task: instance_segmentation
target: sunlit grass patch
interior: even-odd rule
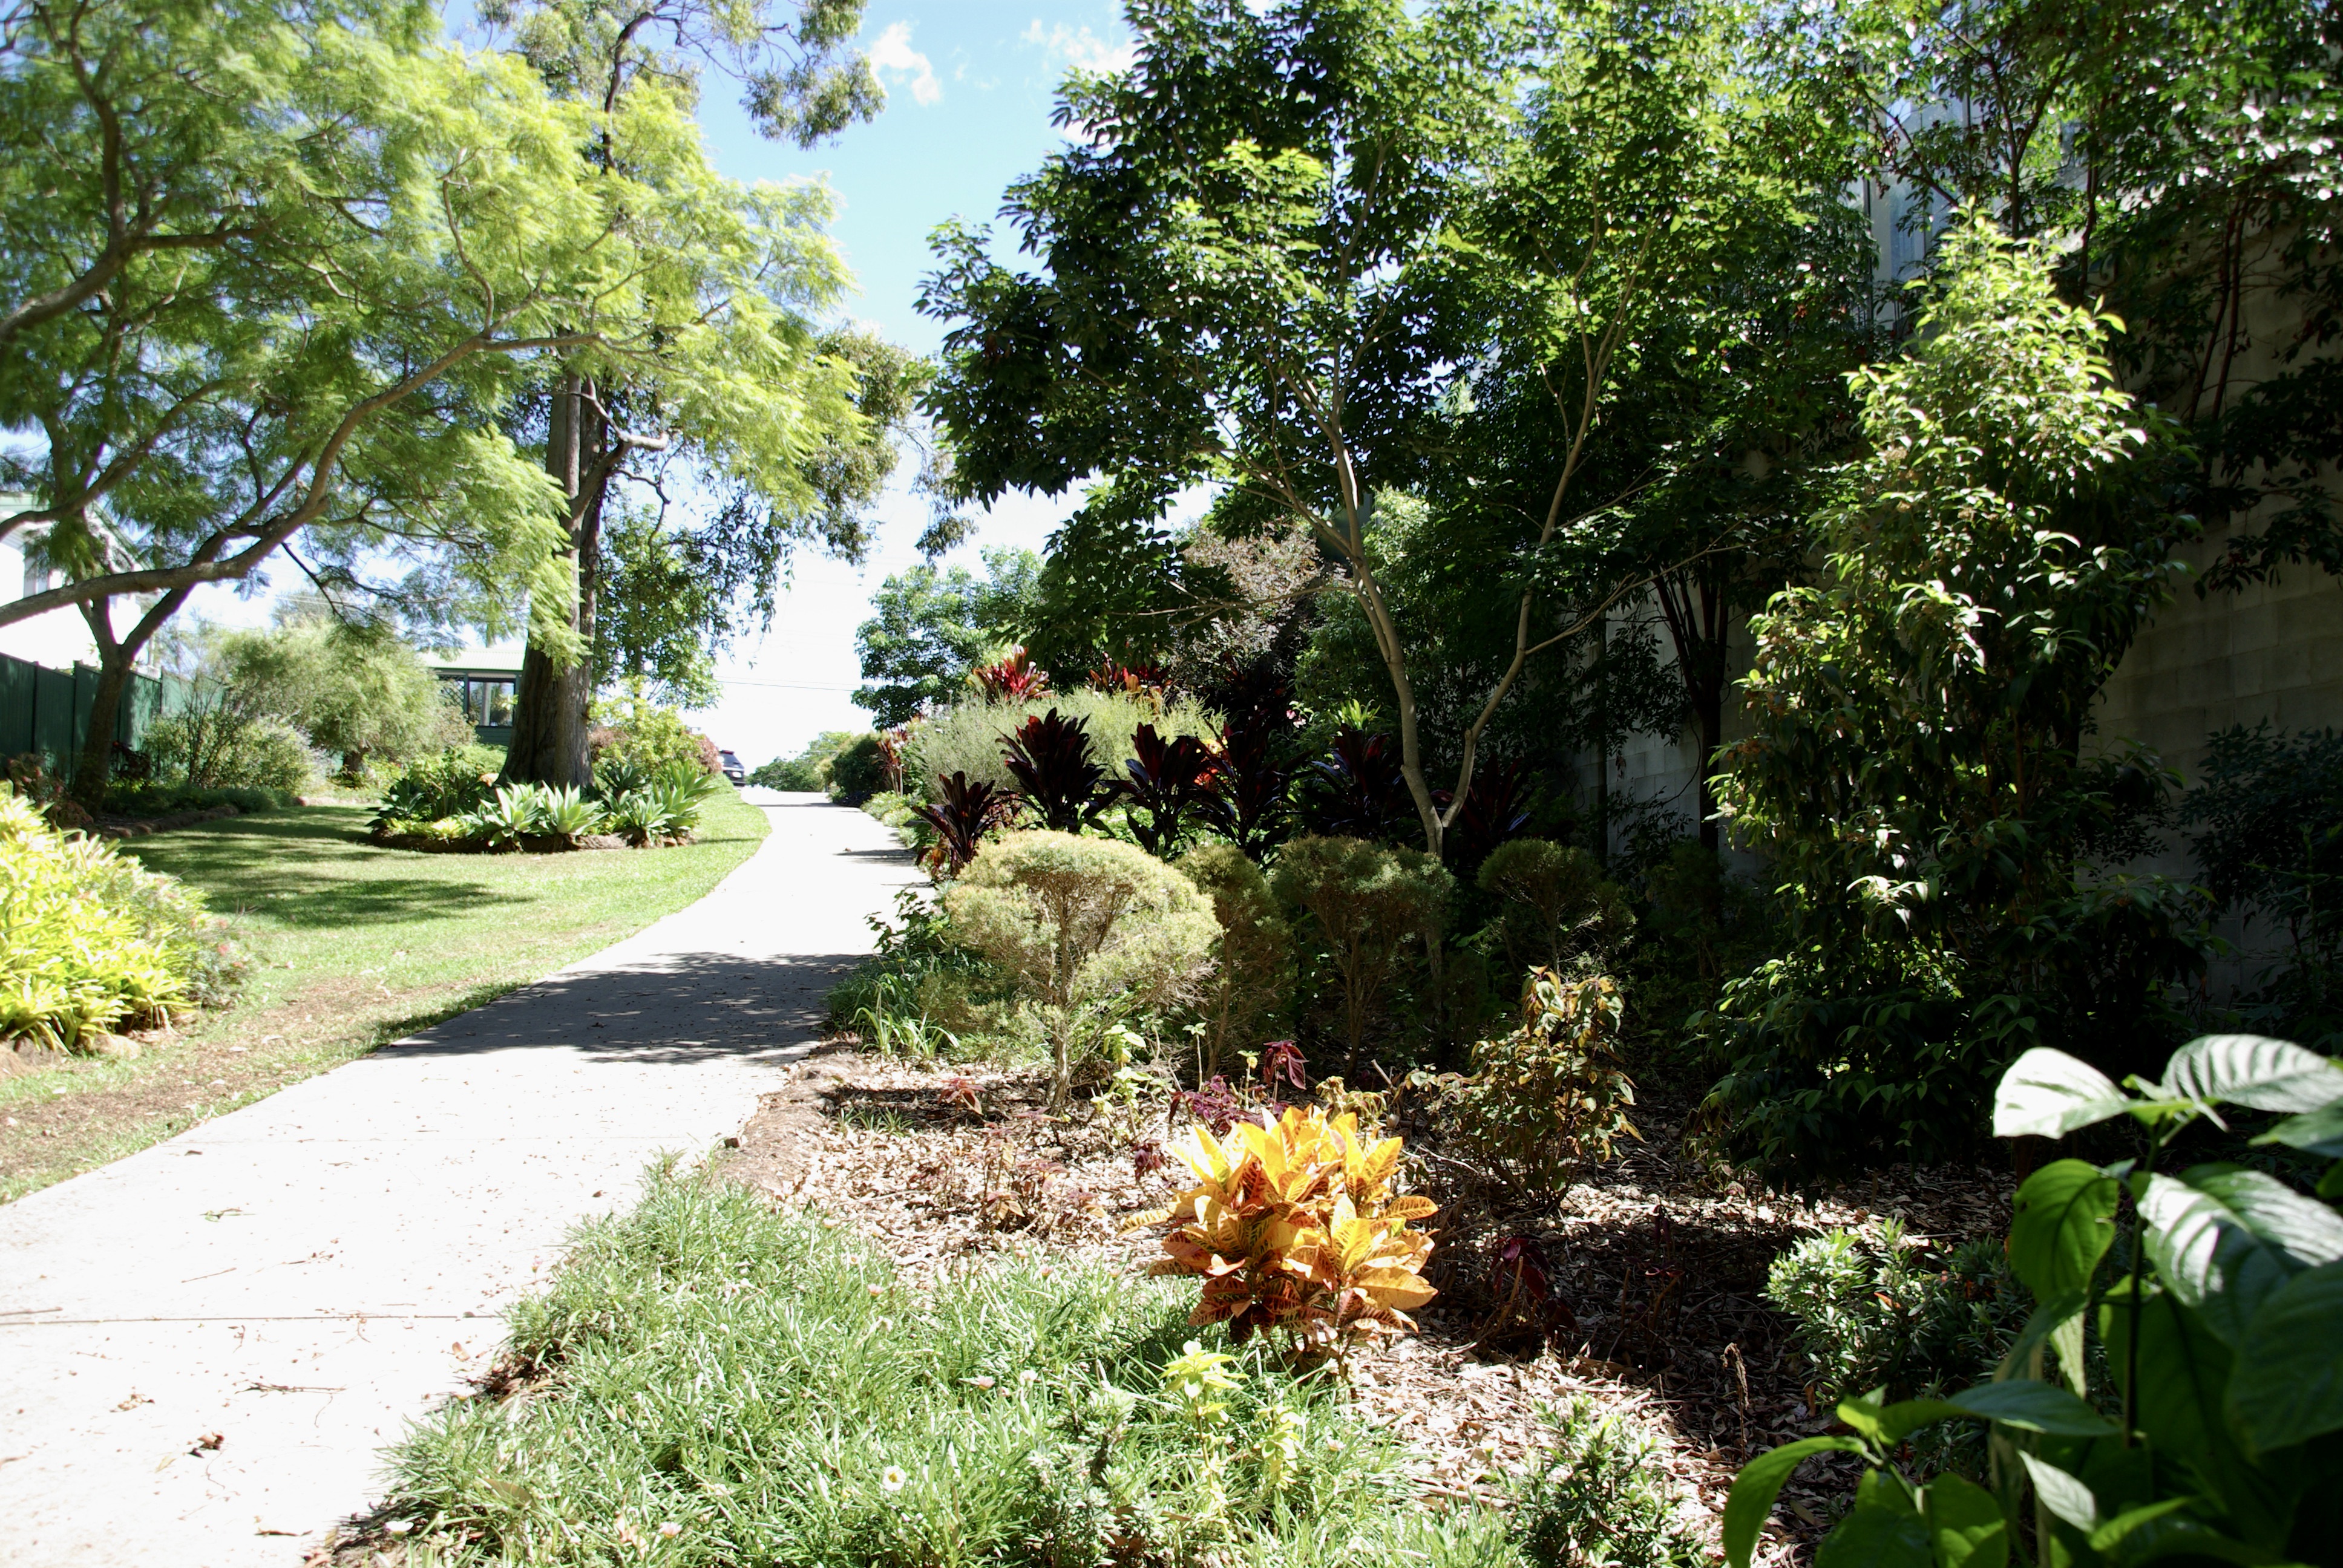
[[[779,1215],[746,1188],[659,1172],[639,1209],[588,1225],[549,1292],[515,1313],[511,1350],[518,1392],[459,1402],[424,1421],[393,1452],[387,1517],[422,1559],[458,1563],[1089,1564],[1109,1563],[1492,1564],[1515,1561],[1500,1512],[1473,1507],[1437,1515],[1419,1506],[1397,1438],[1363,1424],[1328,1373],[1297,1374],[1259,1340],[1219,1365],[1220,1335],[1187,1326],[1194,1287],[1037,1260],[1002,1263],[921,1292],[869,1249],[816,1219]]]

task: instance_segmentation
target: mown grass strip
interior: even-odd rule
[[[366,839],[366,806],[315,806],[239,818],[126,841],[126,851],[199,888],[255,953],[256,965],[235,1008],[207,1017],[131,1062],[81,1059],[0,1080],[0,1202],[132,1152],[526,984],[696,900],[751,854],[769,830],[765,814],[726,791],[711,803],[694,844],[654,850],[538,855],[442,855],[382,849]]]

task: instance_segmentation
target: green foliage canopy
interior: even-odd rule
[[[881,729],[905,724],[926,709],[964,695],[967,673],[1021,639],[1038,591],[1041,561],[1031,550],[992,549],[982,553],[986,575],[982,579],[966,568],[922,563],[887,578],[870,598],[874,615],[857,628],[856,640],[865,683],[853,696]]]
[[[2169,508],[2170,426],[2114,385],[2104,346],[2114,322],[2057,300],[2039,247],[2011,243],[1981,220],[1955,229],[1908,357],[1860,374],[1865,448],[1817,521],[1828,569],[1821,585],[1785,589],[1755,622],[1755,666],[1743,683],[1754,733],[1728,749],[1722,794],[1740,840],[1770,857],[1788,909],[1787,953],[1729,988],[1716,1025],[1738,1061],[1711,1097],[1731,1148],[1779,1175],[1809,1178],[1894,1151],[1936,1158],[1981,1136],[1984,1084],[2023,1048],[2052,1034],[2117,1064],[2153,1041],[2148,1021],[2162,981],[2201,963],[2173,895],[2155,882],[2080,879],[2092,839],[2112,837],[2125,809],[2158,797],[2165,778],[2152,758],[2093,759],[2085,752],[2096,696],[2176,573],[2169,549],[2194,524]]]

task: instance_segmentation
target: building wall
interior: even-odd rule
[[[86,624],[77,611],[64,608],[0,628],[0,653],[54,668],[70,671],[76,662],[95,663],[98,653]],[[0,603],[12,603],[25,596],[27,588],[21,533],[0,541]],[[14,510],[10,498],[0,497],[0,510]]]
[[[2234,724],[2269,723],[2282,731],[2343,726],[2343,581],[2316,568],[2299,567],[2273,583],[2230,593],[2197,594],[2192,580],[2143,630],[2104,691],[2100,709],[2100,736],[2136,741],[2155,749],[2192,785],[2207,732]],[[2220,554],[2220,541],[2207,539],[2181,552],[2193,568],[2199,571]]]

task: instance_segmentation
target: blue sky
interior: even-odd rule
[[[833,230],[861,287],[849,313],[921,353],[939,347],[941,327],[914,310],[919,280],[930,266],[926,237],[938,224],[955,216],[979,222],[990,220],[1008,185],[1064,143],[1050,118],[1055,87],[1071,64],[1096,68],[1126,63],[1129,36],[1117,5],[1107,1],[1011,5],[962,0],[917,10],[890,9],[880,1],[869,11],[863,37],[890,94],[880,117],[810,153],[758,137],[740,113],[729,83],[709,80],[700,117],[722,172],[741,180],[825,176],[840,203]],[[863,727],[869,717],[847,699],[860,675],[851,637],[868,613],[869,593],[888,575],[919,559],[912,544],[925,521],[925,505],[898,484],[883,506],[879,548],[863,568],[802,558],[778,606],[772,634],[722,661],[726,699],[697,720],[751,765],[795,750],[822,729]],[[1011,498],[982,521],[974,539],[947,559],[975,565],[979,548],[1007,545],[1036,548],[1076,499],[1051,501]]]

